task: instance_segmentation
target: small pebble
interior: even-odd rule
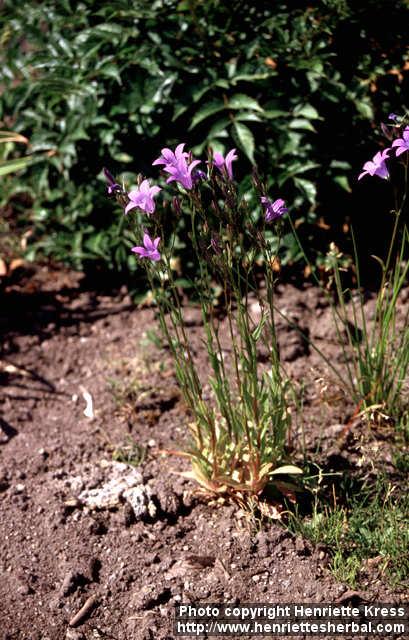
[[[31,588],[26,584],[21,584],[17,589],[17,593],[18,593],[25,596],[31,594],[32,592]]]

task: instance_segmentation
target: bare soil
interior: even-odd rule
[[[136,309],[125,290],[109,295],[86,291],[78,273],[40,269],[0,293],[0,328],[2,332],[0,372],[0,499],[1,503],[0,592],[0,638],[7,640],[75,640],[85,639],[140,640],[173,638],[174,606],[180,602],[208,603],[367,602],[407,603],[409,599],[404,589],[391,590],[375,566],[368,566],[360,592],[336,581],[328,569],[329,551],[290,534],[282,524],[272,520],[255,529],[237,506],[220,502],[210,504],[195,495],[194,485],[177,473],[188,468],[184,459],[163,455],[163,449],[177,449],[185,439],[188,414],[176,385],[169,353],[146,339],[146,331],[156,327],[153,309]],[[393,475],[391,442],[370,433],[353,417],[356,409],[337,387],[319,357],[305,345],[297,332],[279,322],[281,357],[294,379],[305,381],[304,421],[306,448],[317,453],[328,471],[375,474],[378,467]],[[123,497],[104,508],[91,509],[79,497],[83,491],[96,490],[109,480],[113,452],[131,441],[140,455],[141,485],[146,489],[140,517]],[[341,361],[325,300],[312,286],[301,289],[286,284],[279,289],[279,303],[302,329],[310,334],[333,361]],[[199,313],[189,308],[188,322],[197,357],[205,364]],[[86,602],[90,607],[76,623],[72,620]],[[294,447],[301,445],[299,425],[294,428]],[[93,418],[83,415],[90,394]],[[365,459],[376,462],[365,471]]]

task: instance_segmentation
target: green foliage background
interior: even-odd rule
[[[320,215],[339,225],[362,205],[349,192],[363,162],[377,151],[373,122],[386,119],[389,111],[401,112],[406,81],[404,72],[409,3],[405,2],[329,0],[307,2],[163,0],[49,1],[3,0],[0,21],[1,58],[0,101],[1,128],[11,128],[29,137],[35,161],[19,176],[2,178],[0,198],[2,206],[11,201],[19,225],[31,228],[28,256],[47,255],[84,269],[99,264],[122,270],[135,268],[134,256],[129,254],[130,240],[117,207],[106,199],[100,168],[107,166],[115,174],[131,178],[139,172],[157,177],[156,168],[150,167],[162,147],[184,142],[196,153],[205,152],[208,145],[221,150],[237,146],[242,160],[234,166],[243,191],[249,190],[251,165],[254,161],[268,180],[272,197],[285,197],[303,224],[303,234],[315,240],[321,232],[314,223]],[[297,259],[297,248],[289,233],[283,241],[284,261]],[[366,202],[371,193],[364,189],[360,198]],[[183,228],[180,245],[183,254]]]

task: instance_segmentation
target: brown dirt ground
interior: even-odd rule
[[[5,640],[76,640],[85,639],[140,640],[173,638],[173,607],[180,602],[284,603],[289,602],[409,602],[404,590],[391,591],[374,566],[368,569],[361,592],[352,592],[334,579],[327,567],[329,559],[326,549],[293,536],[281,525],[273,521],[254,531],[241,511],[229,504],[209,504],[195,497],[192,484],[174,472],[187,467],[182,460],[161,455],[161,449],[178,447],[186,435],[187,412],[176,386],[169,355],[146,340],[146,330],[156,328],[153,309],[135,309],[125,290],[113,295],[98,295],[83,289],[80,275],[58,270],[52,273],[41,269],[0,294],[0,328],[2,332],[0,372],[0,480],[1,524],[0,637]],[[329,469],[352,469],[369,456],[391,473],[389,445],[362,435],[362,426],[355,422],[352,429],[342,430],[356,409],[339,393],[316,353],[308,351],[296,332],[279,323],[281,355],[292,377],[305,383],[304,423],[307,446],[319,450]],[[101,482],[101,460],[111,460],[113,450],[129,438],[147,453],[140,467],[144,483],[149,487],[155,511],[137,522],[127,502],[102,510],[91,510],[75,500],[85,482],[89,488]],[[313,288],[298,289],[288,284],[279,289],[280,306],[335,359],[341,360],[330,327],[329,309],[321,295]],[[205,362],[200,341],[200,317],[190,308],[188,322],[198,358]],[[75,628],[68,624],[90,596],[96,596],[94,607]],[[116,382],[128,385],[128,402],[116,402],[112,389]],[[84,416],[84,390],[92,395],[95,418]]]

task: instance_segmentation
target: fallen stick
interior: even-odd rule
[[[73,627],[83,622],[93,609],[97,602],[97,596],[92,594],[86,601],[79,611],[73,616],[69,622],[69,627]]]

